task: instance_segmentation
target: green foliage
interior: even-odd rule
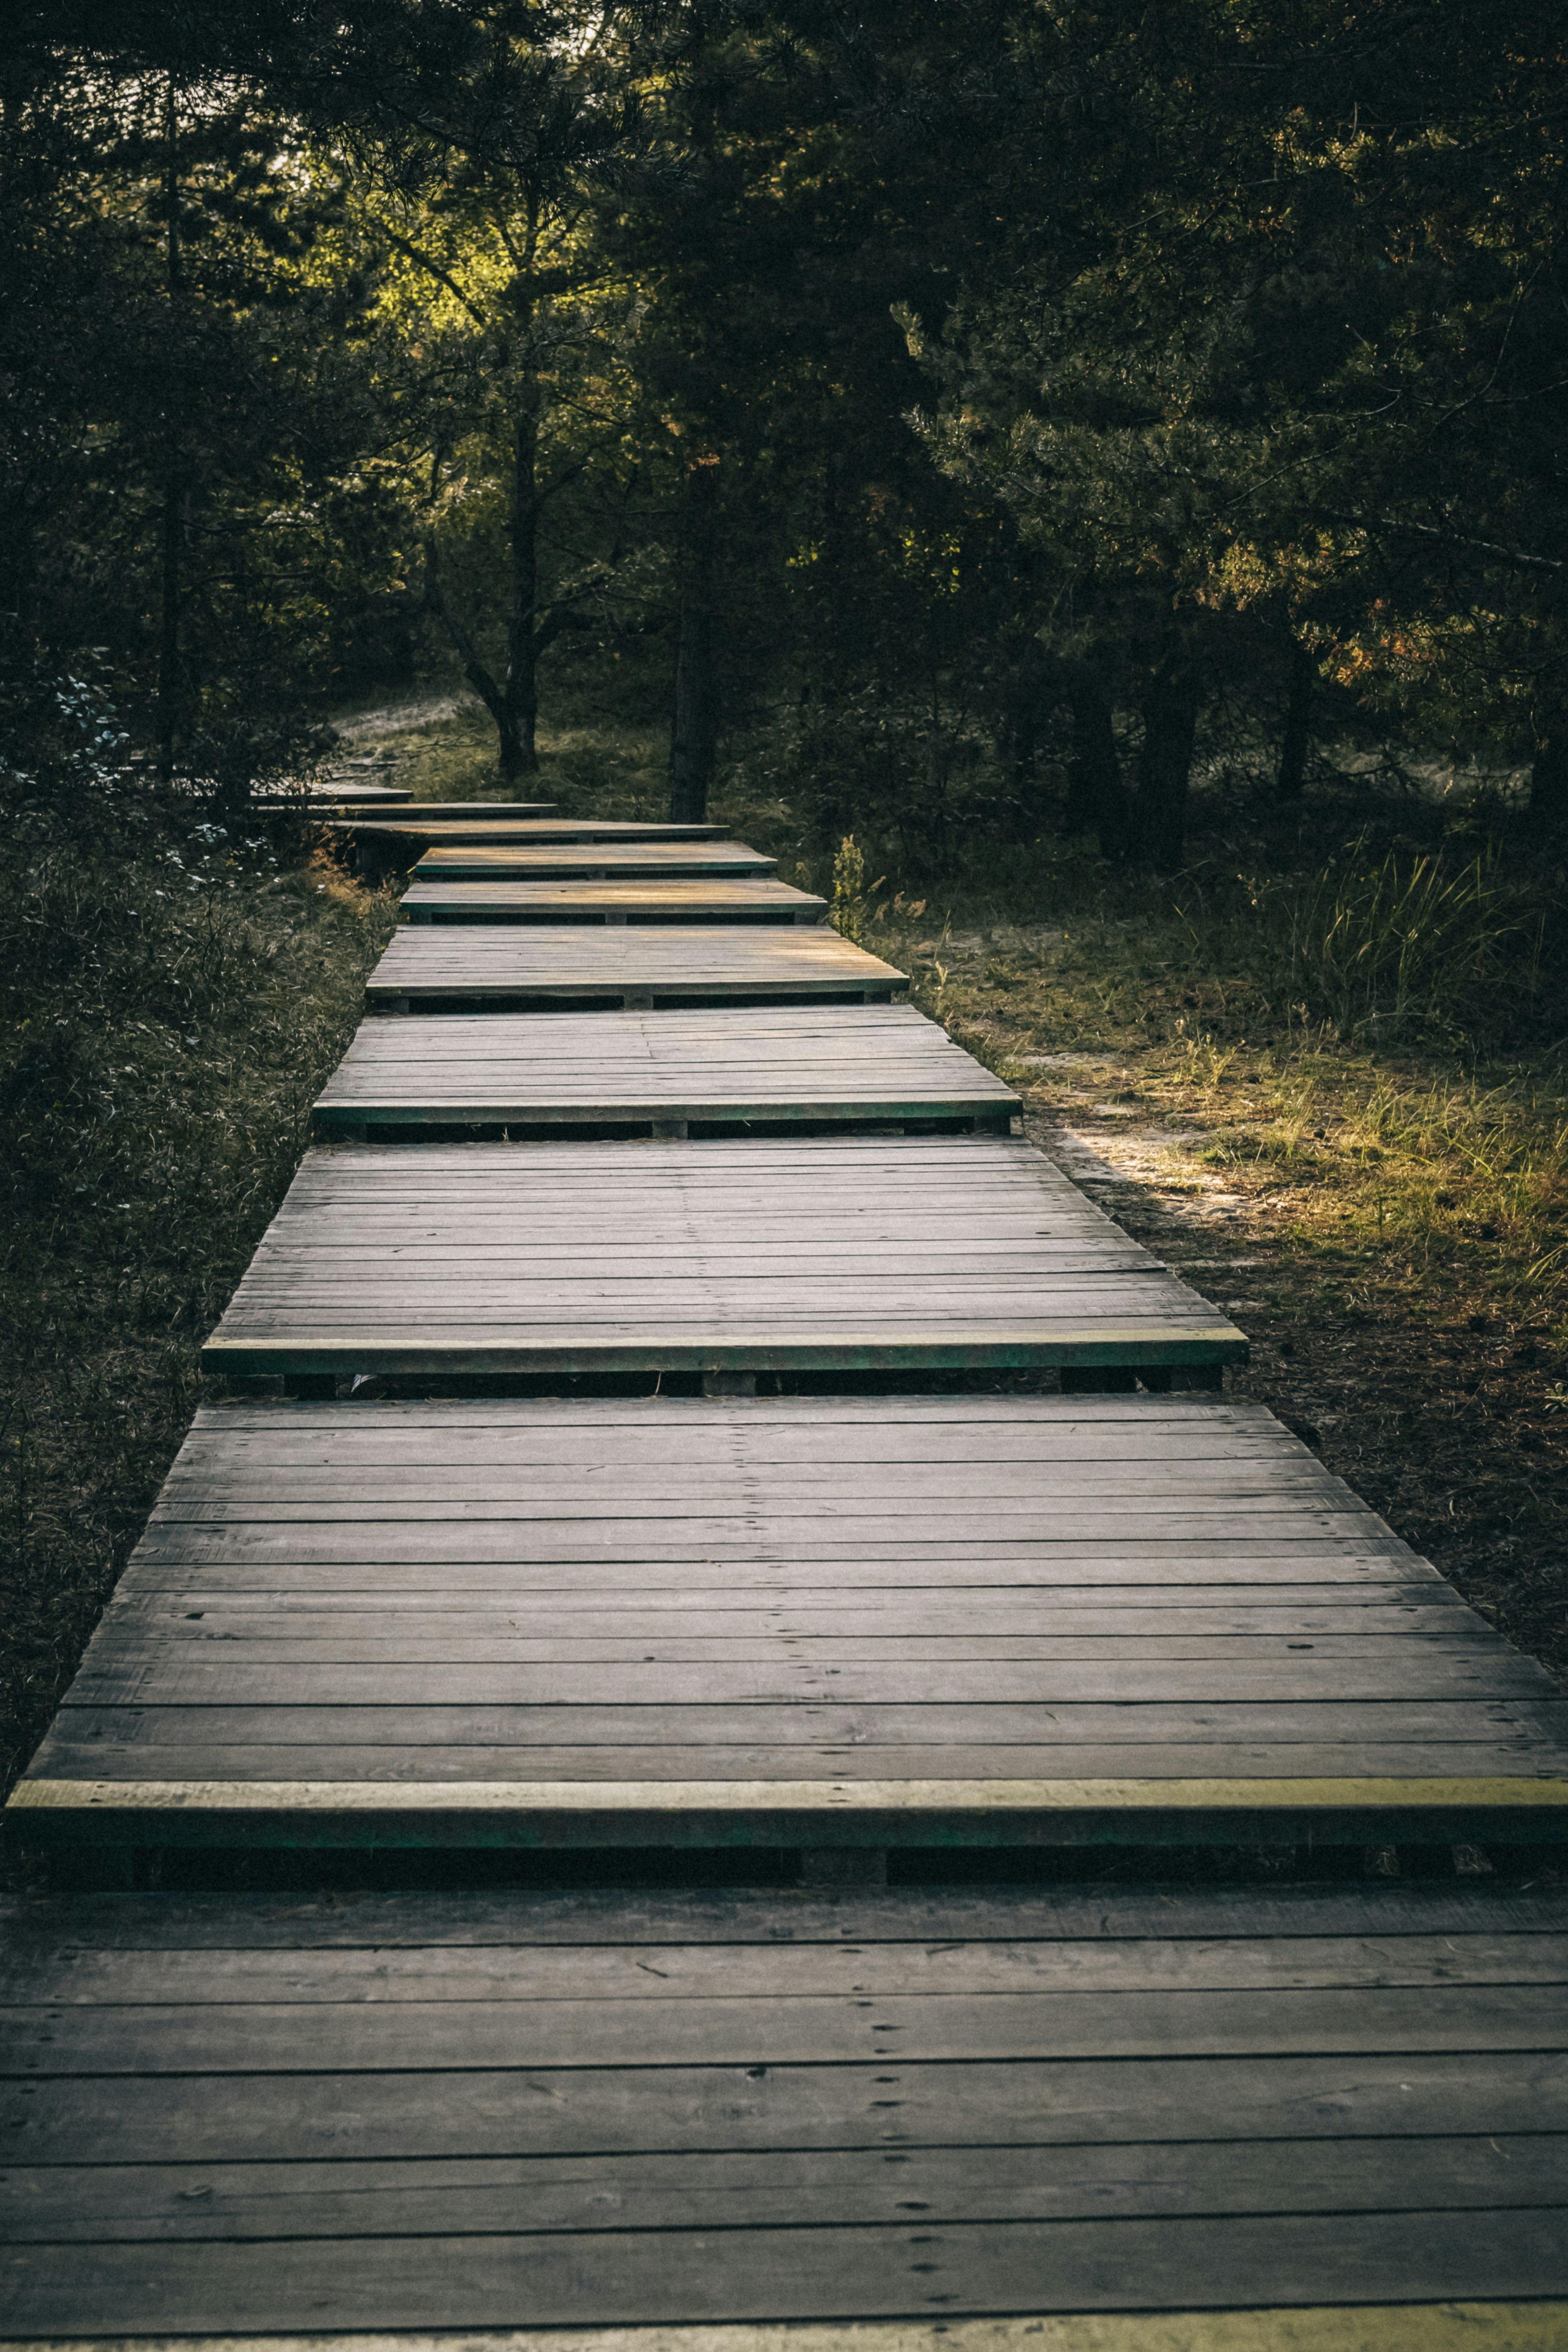
[[[1437,856],[1390,853],[1380,861],[1366,861],[1357,847],[1343,863],[1320,874],[1262,884],[1255,895],[1268,940],[1288,986],[1348,1040],[1374,1028],[1441,1031],[1458,1042],[1496,1032],[1499,1013],[1514,1028],[1529,1024],[1539,992],[1547,909],[1534,887],[1501,874],[1495,852],[1456,867]]]
[[[0,916],[0,1103],[8,1141],[0,1189],[0,1595],[7,1662],[0,1702],[0,1764],[19,1764],[42,1728],[197,1402],[196,1354],[289,1180],[306,1139],[310,1105],[359,1018],[363,974],[391,929],[391,907],[342,886],[331,868],[302,864],[298,823],[289,813],[225,829],[191,801],[123,780],[112,790],[80,746],[40,755],[31,776],[5,779],[0,808],[13,862]]]

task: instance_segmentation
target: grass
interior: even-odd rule
[[[11,816],[12,884],[0,906],[0,963],[5,975],[0,1074],[6,1116],[6,1237],[0,1259],[0,1600],[7,1637],[0,1703],[0,1757],[9,1780],[40,1737],[199,1400],[196,1354],[289,1180],[306,1139],[309,1107],[358,1020],[363,974],[392,924],[391,908],[305,856],[287,822],[221,832],[193,814],[153,819],[142,810],[87,844],[43,809]]]

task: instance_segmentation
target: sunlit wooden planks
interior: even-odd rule
[[[524,2329],[700,2326],[689,2352],[777,2352],[779,2322],[836,2321],[789,2337],[805,2352],[843,2352],[845,2320],[872,2352],[1321,2352],[1374,2344],[1380,2352],[1556,2352],[1568,2315],[1568,2109],[1563,2103],[1568,1918],[1560,1893],[1489,1904],[1447,1889],[1140,1897],[1108,1887],[1016,1898],[889,1895],[828,1905],[783,1897],[353,1897],[301,1905],[238,1897],[8,1904],[0,2054],[16,2124],[1,2194],[6,2338],[44,2343],[285,2336],[323,2347],[381,2331],[493,2330],[496,2352]],[[1128,2315],[1161,2313],[1157,2337]]]
[[[493,845],[460,846],[441,842],[426,849],[414,869],[420,879],[617,877],[730,876],[760,877],[773,873],[777,861],[741,844],[721,840],[692,842],[649,840],[641,842],[609,839],[600,841],[508,843]]]
[[[941,1029],[907,1006],[860,1005],[826,1008],[563,1013],[550,1019],[505,1013],[365,1023],[314,1108],[319,1131],[423,1122],[478,1125],[659,1124],[870,1120],[975,1120],[1004,1132],[1019,1102],[1012,1090],[950,1041]]]
[[[318,1843],[910,1843],[1558,1835],[1568,1820],[1568,1702],[1261,1408],[1186,1399],[1083,1399],[314,1404],[214,1408],[201,1413],[51,1730],[12,1800],[16,1828],[49,1840]]]
[[[601,923],[697,922],[819,923],[826,917],[827,902],[769,877],[731,879],[718,877],[614,880],[414,882],[401,901],[410,922],[558,922],[573,920]]]
[[[637,1002],[833,997],[885,997],[907,985],[906,974],[862,950],[828,927],[784,925],[508,925],[405,927],[398,930],[366,985],[371,1003],[391,1001]]]
[[[1032,1147],[997,1138],[843,1139],[431,1145],[412,1151],[353,1146],[310,1152],[203,1358],[209,1370],[270,1371],[635,1370],[1216,1364],[1246,1353],[1243,1334],[1098,1211]]]

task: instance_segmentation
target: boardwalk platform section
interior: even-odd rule
[[[595,2339],[513,2330],[649,2328],[605,2341],[621,2352],[1558,2352],[1568,2333],[1568,1908],[1560,1891],[1495,1901],[1445,1889],[1139,1896],[1112,1886],[1040,1897],[889,1895],[834,1904],[781,1897],[343,1897],[331,1906],[239,1897],[10,1904],[2,2038],[8,2121],[2,2332],[12,2342],[403,2340],[458,2328],[474,2351],[590,2352]]]
[[[574,925],[406,926],[399,929],[366,983],[367,1002],[405,1010],[418,1003],[658,1003],[814,999],[884,1000],[907,986],[907,975],[845,939],[832,927],[818,925]]]
[[[548,815],[469,814],[462,804],[429,803],[340,822],[335,829],[362,841],[377,841],[398,845],[441,842],[466,845],[574,842],[629,842],[667,841],[692,843],[724,840],[727,829],[718,824],[679,824],[650,821],[576,819]]]
[[[57,1720],[13,1801],[17,1827],[48,1838],[145,1842],[619,1843],[1001,1843],[1277,1835],[1562,1835],[1568,1799],[1568,1701],[1262,1409],[1196,1399],[948,1400],[237,1405],[201,1413]]]
[[[426,849],[413,870],[419,880],[491,879],[637,878],[697,877],[759,877],[773,874],[777,861],[742,845],[724,840],[692,843],[654,840],[635,842],[609,840],[597,842],[524,843],[466,846],[440,843]]]
[[[1032,1146],[997,1138],[836,1139],[429,1144],[413,1150],[356,1145],[310,1151],[202,1359],[209,1372],[316,1374],[685,1370],[707,1373],[1010,1367],[1216,1369],[1246,1354],[1243,1334],[1096,1209]]]
[[[533,814],[524,814],[528,803],[515,803],[517,813],[469,814],[472,804],[428,803],[338,818],[332,828],[351,849],[362,873],[381,877],[409,870],[424,852],[435,845],[462,846],[477,852],[510,846],[563,846],[596,845],[623,848],[634,843],[694,847],[725,839],[722,825],[679,825],[649,821],[574,819],[554,816],[552,803],[540,803]]]
[[[543,1129],[638,1126],[683,1134],[693,1125],[737,1127],[797,1122],[916,1123],[1005,1134],[1021,1106],[1013,1090],[951,1042],[942,1029],[907,1005],[847,1006],[581,1013],[437,1016],[364,1023],[315,1106],[315,1128],[329,1137],[426,1125]]]
[[[630,880],[413,882],[401,903],[410,923],[586,922],[605,924],[713,923],[821,924],[828,912],[827,901],[769,877],[730,879],[719,877]]]
[[[1568,1834],[1568,1699],[1261,1407],[1201,1398],[1072,1397],[238,1403],[201,1412],[53,1725],[12,1799],[7,1819],[34,1840],[101,1844],[893,1847],[1557,1839]]]

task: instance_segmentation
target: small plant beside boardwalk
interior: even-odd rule
[[[197,1402],[196,1349],[242,1271],[303,1150],[310,1105],[359,1018],[363,974],[391,926],[390,903],[360,890],[312,851],[297,816],[233,816],[107,773],[94,779],[75,758],[62,771],[5,779],[9,882],[0,906],[5,1216],[0,1270],[0,1565],[5,1660],[3,1752],[8,1780],[47,1722]]]

